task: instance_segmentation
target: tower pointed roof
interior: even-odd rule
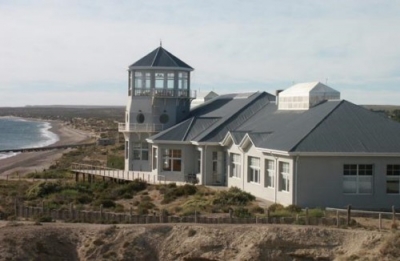
[[[133,69],[156,68],[166,68],[170,69],[174,68],[182,70],[186,70],[190,71],[194,70],[193,68],[172,54],[166,50],[161,46],[160,46],[145,56],[129,66],[129,69]]]

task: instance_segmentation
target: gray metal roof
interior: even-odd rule
[[[142,58],[131,65],[129,67],[130,69],[134,69],[137,67],[143,68],[144,67],[151,67],[149,68],[158,67],[169,67],[186,69],[193,70],[193,68],[172,54],[160,46]]]
[[[256,147],[289,152],[328,152],[389,153],[400,152],[400,124],[347,101],[328,101],[306,110],[278,110],[272,95],[264,92],[250,95],[245,98],[238,99],[234,94],[220,96],[192,110],[190,114],[190,118],[183,122],[150,138],[155,142],[166,140],[206,142],[221,142],[229,131],[234,143],[239,144],[247,134]]]
[[[304,151],[309,152],[350,152],[373,153],[396,153],[400,152],[400,123],[394,121],[383,116],[346,101],[343,101],[336,109],[302,140],[292,150],[300,152]]]

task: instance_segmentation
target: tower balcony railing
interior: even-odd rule
[[[174,98],[178,97],[179,98],[187,98],[194,99],[198,96],[196,90],[191,90],[191,91],[183,89],[177,89],[179,90],[171,89],[159,88],[155,88],[153,89],[135,89],[133,93],[135,97],[136,96],[148,96],[159,97]]]
[[[118,123],[118,128],[119,132],[159,132],[163,130],[163,125],[161,124],[153,124],[141,123],[143,124],[135,123],[128,124],[124,123]]]

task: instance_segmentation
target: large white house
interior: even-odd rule
[[[142,171],[170,181],[187,181],[197,176],[199,184],[238,187],[258,197],[285,205],[294,204],[304,207],[343,207],[350,204],[355,207],[377,209],[400,204],[400,124],[345,100],[341,100],[339,92],[319,82],[297,84],[279,93],[278,97],[266,92],[232,94],[220,95],[190,110],[190,104],[196,95],[191,91],[190,78],[191,67],[161,47],[156,49],[129,67],[128,102],[126,110],[126,121],[118,127],[125,137],[125,171]]]

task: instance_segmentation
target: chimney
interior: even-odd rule
[[[276,102],[276,105],[278,105],[279,97],[279,93],[283,91],[284,90],[280,89],[275,91],[276,100],[275,104]]]

